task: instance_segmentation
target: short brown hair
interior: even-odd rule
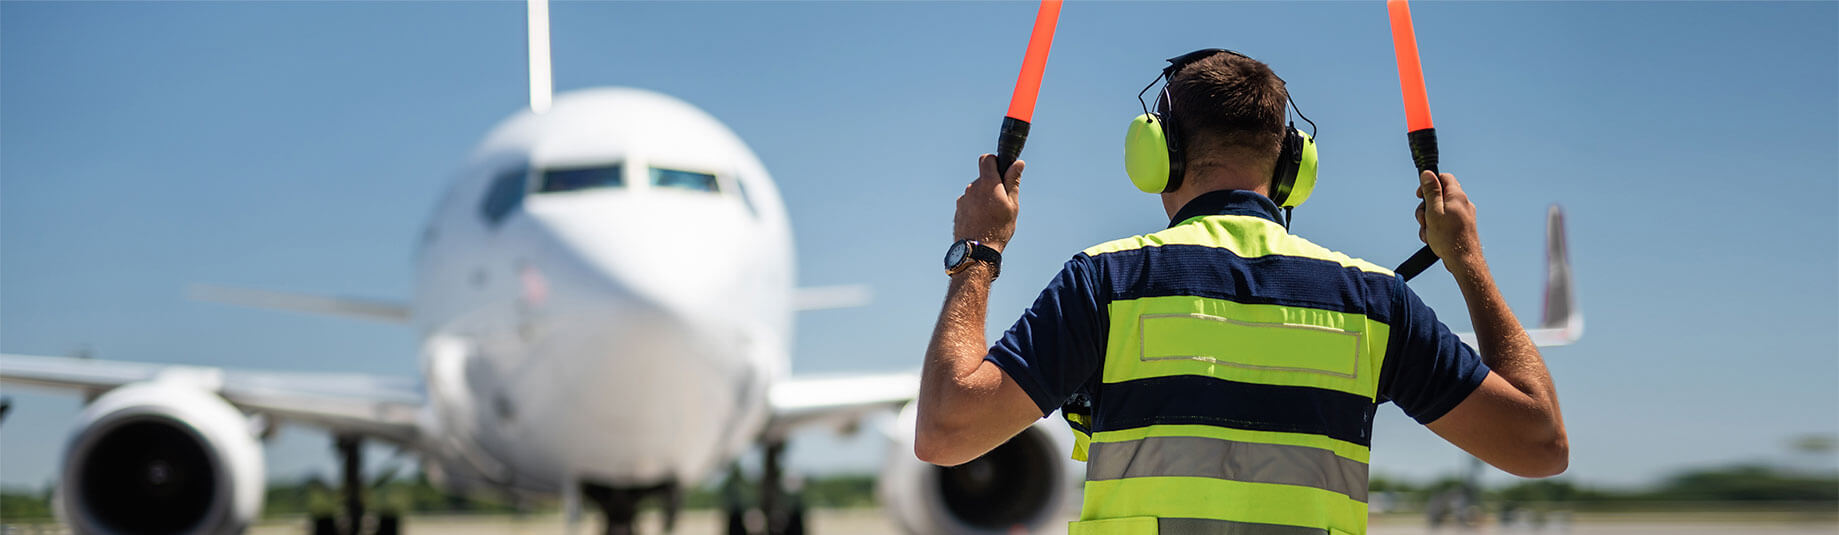
[[[1265,63],[1237,54],[1222,52],[1195,61],[1173,73],[1167,87],[1168,95],[1167,109],[1182,139],[1183,154],[1191,170],[1198,164],[1250,163],[1266,170],[1274,165],[1283,135],[1288,96],[1285,84]]]

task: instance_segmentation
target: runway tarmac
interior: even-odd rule
[[[1839,532],[1839,512],[1811,515],[1779,514],[1758,515],[1737,513],[1671,514],[1652,513],[1580,515],[1567,524],[1535,527],[1521,525],[1507,526],[1491,525],[1474,530],[1430,529],[1418,517],[1397,515],[1373,518],[1369,535],[1551,534],[1574,535],[1672,535],[1752,534],[1761,535],[1832,535]],[[417,516],[405,520],[405,533],[412,535],[553,535],[565,532],[561,516],[549,514],[522,517],[498,515],[480,516]],[[809,525],[812,533],[823,535],[893,535],[902,534],[879,509],[813,510]],[[715,535],[725,533],[724,518],[712,511],[685,512],[674,533],[681,535]],[[253,535],[296,535],[304,533],[304,521],[294,523],[264,524],[249,531]],[[589,535],[600,532],[598,519],[588,514],[577,533]],[[663,533],[660,520],[655,515],[644,520],[644,533]],[[1045,534],[1064,533],[1064,525]]]

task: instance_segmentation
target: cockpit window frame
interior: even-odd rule
[[[720,196],[730,196],[729,190],[724,183],[724,173],[698,169],[691,166],[681,166],[661,165],[654,163],[648,162],[642,173],[647,188],[654,190],[688,192],[700,194],[712,194]],[[713,189],[702,189],[673,186],[667,186],[659,182],[658,172],[676,173],[709,177],[708,184]]]
[[[732,191],[732,196],[747,209],[750,216],[759,219],[762,212],[754,193],[750,193],[746,182],[738,171],[719,175],[719,179],[726,181],[733,186],[726,191]]]
[[[526,163],[519,163],[500,167],[490,175],[480,196],[478,212],[488,228],[497,229],[513,213],[521,207],[530,193],[532,167]],[[510,181],[515,181],[515,185],[510,185]]]
[[[634,163],[623,160],[616,160],[611,162],[588,165],[556,165],[543,167],[539,173],[533,173],[531,195],[549,195],[612,190],[633,190],[630,169]],[[549,190],[550,173],[594,171],[595,170],[611,170],[616,182],[609,184],[605,183],[577,188]]]

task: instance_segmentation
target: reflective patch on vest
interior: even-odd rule
[[[1214,364],[1266,371],[1322,374],[1349,379],[1358,378],[1359,360],[1363,344],[1362,333],[1329,326],[1288,323],[1256,322],[1198,313],[1181,314],[1148,314],[1139,316],[1140,359],[1145,361],[1181,359],[1199,360]],[[1232,350],[1250,340],[1281,351],[1260,351]]]
[[[1364,503],[1368,497],[1368,468],[1366,464],[1342,457],[1329,450],[1302,446],[1231,441],[1216,438],[1167,436],[1124,442],[1102,442],[1089,445],[1087,481],[1150,477],[1195,477],[1310,487],[1339,493]]]
[[[1282,305],[1240,303],[1227,300],[1189,296],[1165,296],[1112,302],[1108,307],[1110,324],[1101,381],[1108,384],[1156,377],[1195,376],[1257,384],[1317,388],[1357,395],[1370,401],[1376,398],[1380,372],[1391,327],[1360,314]],[[1101,427],[1109,425],[1100,417]]]

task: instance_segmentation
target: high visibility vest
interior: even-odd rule
[[[1091,411],[1067,410],[1066,417],[1076,432],[1075,458],[1088,462],[1082,509],[1069,534],[1364,534],[1367,525],[1368,467],[1372,415],[1389,338],[1387,323],[1370,317],[1391,303],[1391,271],[1323,248],[1290,234],[1277,222],[1245,214],[1195,217],[1161,232],[1105,243],[1084,251],[1112,277],[1140,277],[1109,284],[1135,292],[1109,296],[1109,325],[1101,379],[1091,397]]]

